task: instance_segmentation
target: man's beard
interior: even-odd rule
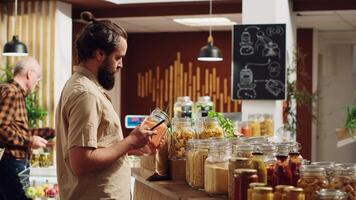
[[[98,81],[101,86],[105,89],[107,90],[111,90],[114,87],[115,83],[115,72],[112,72],[110,68],[110,63],[108,59],[105,59],[103,63],[100,65],[98,73]]]

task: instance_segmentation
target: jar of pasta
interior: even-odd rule
[[[219,124],[219,122],[217,118],[206,117],[204,118],[197,119],[197,124],[196,122],[198,137],[199,139],[216,138],[222,138],[224,137],[224,133],[223,130]]]
[[[334,175],[332,179],[331,178],[330,187],[332,189],[337,189],[347,193],[349,199],[356,199],[356,167],[347,167],[339,166],[334,169]]]
[[[204,167],[205,161],[208,156],[208,153],[210,140],[190,139],[187,144],[186,159],[186,180],[189,185],[193,188],[198,189],[204,189]]]
[[[228,161],[231,157],[231,146],[228,140],[222,139],[215,139],[210,142],[208,158],[205,161],[205,169],[204,188],[207,193],[212,194],[228,194]]]
[[[195,131],[192,126],[192,120],[189,118],[173,118],[172,122],[173,124],[173,132],[170,136],[169,151],[170,158],[177,159],[185,158],[185,148],[186,150],[188,140],[195,138]]]
[[[313,166],[307,165],[309,166],[305,166],[301,167],[300,171],[300,175],[301,177],[297,183],[298,187],[303,188],[305,195],[305,199],[308,200],[315,200],[317,197],[317,191],[321,190],[322,189],[326,189],[328,186],[328,181],[326,177],[326,173],[324,168]]]

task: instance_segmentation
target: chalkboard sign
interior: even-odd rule
[[[286,41],[285,24],[268,24],[258,25],[255,24],[251,25],[235,25],[233,32],[233,76],[232,87],[233,99],[246,100],[276,100],[285,99],[286,93],[286,68],[285,63]]]

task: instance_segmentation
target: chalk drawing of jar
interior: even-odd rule
[[[252,46],[251,36],[249,32],[245,31],[241,34],[241,38],[240,47],[241,45],[240,51],[240,55],[252,55],[254,52],[254,50]]]

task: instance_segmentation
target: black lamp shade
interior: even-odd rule
[[[214,46],[212,42],[208,42],[208,44],[200,49],[200,52],[198,58],[199,61],[222,61],[223,59],[220,49],[218,47]]]
[[[26,45],[18,40],[18,36],[13,36],[12,40],[11,41],[6,43],[4,47],[3,54],[5,56],[27,56],[28,54]]]

